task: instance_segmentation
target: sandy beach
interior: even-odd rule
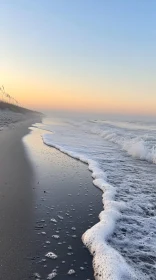
[[[152,232],[155,228],[155,165],[146,160],[137,160],[119,149],[110,141],[105,140],[98,135],[88,132],[89,125],[92,131],[99,125],[87,121],[87,129],[83,120],[83,129],[79,128],[77,124],[69,123],[62,119],[34,118],[30,117],[23,120],[10,123],[0,131],[0,215],[1,226],[0,231],[0,279],[11,280],[17,280],[38,279],[42,280],[55,278],[60,280],[77,279],[101,279],[101,266],[103,270],[102,279],[106,279],[104,272],[112,267],[111,279],[115,279],[112,275],[116,275],[117,271],[124,268],[129,273],[134,266],[137,277],[133,276],[125,279],[147,279],[139,275],[146,276],[150,269],[151,279],[155,279],[155,269],[154,265],[155,257],[153,249],[154,239]],[[96,243],[94,248],[102,252],[102,257],[98,259],[100,265],[93,270],[93,258],[94,252],[84,246],[82,235],[87,232],[92,233],[91,245]],[[98,184],[109,186],[103,196]],[[113,202],[111,194],[114,185],[118,187]],[[115,206],[123,207],[120,213],[110,207]],[[102,169],[97,168],[95,161],[102,164]],[[87,156],[90,156],[89,165],[85,164]],[[112,255],[107,261],[108,251]],[[104,176],[107,170],[107,182]],[[114,220],[114,215],[118,215],[118,219]],[[121,136],[116,135],[118,142]],[[112,265],[112,257],[114,253],[114,261]],[[108,250],[105,259],[105,249]],[[131,128],[132,124],[127,123]],[[155,130],[151,132],[155,135]],[[43,143],[47,139],[47,144]],[[140,271],[136,271],[139,266]],[[146,205],[148,201],[148,209]]]
[[[92,183],[91,175],[86,165],[58,151],[43,144],[41,136],[43,132],[38,129],[34,129],[30,134],[29,126],[37,121],[37,119],[30,119],[23,122],[19,122],[15,125],[0,132],[0,195],[0,221],[1,225],[0,234],[0,274],[4,280],[12,280],[41,279],[46,279],[53,269],[57,270],[57,279],[75,279],[94,279],[92,267],[92,258],[84,246],[81,240],[82,234],[90,227],[98,221],[98,215],[102,208],[101,193]],[[44,256],[49,252],[54,252],[58,257],[55,261]],[[71,269],[76,272],[72,275],[68,274]]]
[[[0,231],[0,271],[1,279],[27,279],[28,264],[27,258],[31,250],[30,240],[32,239],[32,231],[31,233],[33,213],[32,205],[33,201],[32,184],[33,173],[25,153],[21,139],[25,135],[29,132],[28,127],[36,120],[32,119],[28,119],[0,132],[0,214],[0,222],[1,226]]]

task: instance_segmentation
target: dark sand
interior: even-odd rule
[[[98,222],[98,216],[102,209],[102,192],[93,185],[91,175],[87,165],[64,154],[53,148],[44,145],[41,138],[41,134],[46,133],[35,129],[32,133],[25,138],[26,147],[28,147],[28,155],[32,161],[35,175],[34,190],[35,206],[34,204],[35,218],[34,230],[35,234],[34,245],[35,250],[34,261],[32,265],[32,271],[38,273],[42,279],[47,279],[48,274],[52,272],[53,269],[57,269],[58,274],[55,279],[85,279],[93,279],[92,258],[82,242],[81,237],[84,232],[93,225]],[[56,260],[46,259],[45,254],[49,252],[53,252],[59,256]],[[70,269],[74,269],[76,273],[72,275],[67,274]],[[56,219],[58,222],[51,222],[50,219]],[[58,235],[59,239],[55,239],[53,235]]]
[[[35,120],[29,120],[17,124],[11,128],[0,132],[0,279],[7,280],[13,279],[14,280],[21,280],[28,279],[28,272],[29,262],[27,257],[32,254],[31,249],[30,242],[32,239],[33,195],[32,190],[33,174],[24,150],[22,140],[21,142],[22,137],[28,133],[28,126],[32,124]]]
[[[29,132],[28,126],[33,122],[29,121],[16,124],[14,128],[0,132],[0,280],[21,280],[34,279],[34,273],[39,273],[42,280],[46,280],[48,275],[53,269],[57,268],[58,274],[55,279],[94,279],[92,267],[92,258],[87,250],[83,245],[81,238],[82,234],[90,227],[98,221],[98,215],[102,209],[102,201],[101,192],[92,183],[92,178],[87,166],[79,161],[75,160],[60,152],[43,144],[39,130],[34,130],[34,132],[26,136],[23,145],[21,138]],[[45,254],[50,251],[55,252],[58,256],[57,260],[46,259]],[[75,270],[75,275],[68,275],[69,268]],[[56,219],[57,223],[50,222],[52,218]],[[59,235],[59,239],[55,239],[52,235]],[[51,241],[47,245],[46,241]]]

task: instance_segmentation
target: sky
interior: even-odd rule
[[[1,14],[0,19],[0,85],[4,85],[6,91],[17,99],[22,106],[38,109],[46,109],[119,113],[156,114],[156,0],[45,0],[0,0],[0,7]]]

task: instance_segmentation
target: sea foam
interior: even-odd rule
[[[56,148],[63,152],[88,164],[91,171],[95,186],[101,189],[103,196],[104,211],[101,212],[99,216],[100,221],[95,225],[84,233],[82,237],[84,243],[93,255],[93,263],[96,279],[119,279],[123,280],[136,279],[146,280],[151,279],[155,279],[156,272],[155,263],[155,246],[156,242],[155,231],[156,219],[155,196],[156,198],[155,187],[156,178],[155,171],[155,166],[147,162],[155,163],[156,131],[156,127],[154,123],[150,124],[149,130],[142,124],[138,123],[141,128],[137,127],[134,123],[126,124],[105,123],[102,121],[89,121],[78,122],[61,120],[58,124],[51,122],[45,120],[45,124],[36,127],[43,128],[53,133],[42,136],[45,144]],[[71,237],[75,238],[78,236],[74,235]]]
[[[121,211],[126,207],[125,203],[115,201],[114,198],[116,190],[115,187],[110,184],[106,181],[107,176],[99,166],[97,162],[84,155],[74,151],[69,150],[67,147],[61,146],[53,142],[52,138],[50,134],[44,134],[43,139],[44,143],[59,150],[64,153],[83,162],[88,164],[89,170],[92,171],[93,182],[95,186],[99,188],[103,193],[103,199],[104,211],[101,212],[99,216],[100,221],[91,228],[86,231],[82,236],[82,240],[85,245],[89,250],[93,257],[93,261],[94,275],[97,280],[101,279],[114,280],[122,280],[120,279],[130,280],[139,279],[134,272],[132,268],[128,265],[123,257],[116,250],[109,246],[107,241],[110,236],[113,233],[116,221],[122,217]]]

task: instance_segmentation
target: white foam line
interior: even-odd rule
[[[103,193],[102,197],[104,209],[99,215],[100,221],[91,228],[86,231],[82,236],[82,240],[85,245],[89,250],[93,257],[93,261],[94,275],[96,280],[124,280],[139,279],[135,274],[132,268],[128,265],[123,257],[113,248],[107,243],[108,238],[112,235],[115,227],[115,223],[122,217],[121,211],[127,206],[122,202],[118,202],[114,200],[116,189],[106,181],[107,175],[101,170],[96,162],[80,154],[70,151],[65,148],[54,143],[48,138],[49,134],[47,134],[43,136],[42,135],[44,143],[59,150],[64,153],[83,162],[88,164],[90,172],[92,171],[93,182],[95,186],[99,188]]]

